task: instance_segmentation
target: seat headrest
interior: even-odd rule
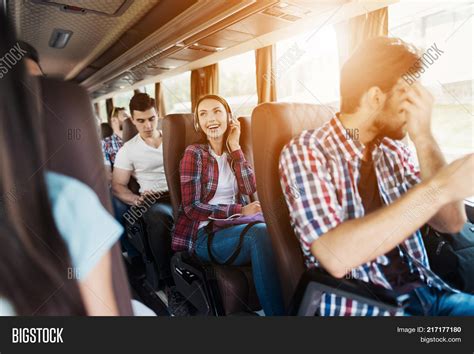
[[[122,132],[122,139],[124,143],[128,141],[132,138],[137,134],[138,134],[138,131],[134,124],[132,122],[130,118],[125,119],[122,126],[123,131]]]
[[[241,128],[240,144],[243,152],[251,166],[254,166],[253,149],[252,151],[253,143],[252,145],[251,122],[251,116],[241,116],[237,118],[239,120]]]
[[[92,188],[97,194],[103,205],[110,211],[112,210],[110,196],[107,186],[100,144],[95,120],[90,99],[86,92],[80,87],[74,83],[45,78],[40,78],[43,101],[44,132],[46,143],[46,148],[49,158],[47,162],[48,169],[76,178]]]
[[[258,193],[262,209],[276,254],[277,264],[281,281],[284,300],[287,307],[288,307],[301,276],[304,271],[304,262],[299,243],[290,224],[289,211],[281,189],[278,166],[281,150],[291,139],[305,130],[318,128],[332,117],[335,111],[329,107],[309,104],[289,103],[265,103],[256,107],[252,114],[252,126],[253,150]]]
[[[100,126],[100,138],[103,139],[104,139],[111,136],[114,133],[112,127],[107,123],[101,123]]]
[[[47,78],[41,78],[40,82],[42,98],[43,124],[43,133],[46,147],[47,169],[78,179],[93,189],[106,209],[112,212],[110,193],[107,185],[103,160],[97,128],[91,102],[85,90],[76,84]],[[117,243],[112,250],[112,272],[114,289],[119,310],[121,315],[132,315],[130,293],[123,266],[122,256]]]
[[[185,150],[188,145],[193,144],[199,141],[200,135],[195,130],[193,124],[193,114],[171,114],[164,117],[163,124],[163,143],[164,165],[165,172],[175,219],[176,220],[178,208],[181,202],[181,192],[179,172],[179,164]]]

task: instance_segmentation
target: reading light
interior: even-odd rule
[[[53,31],[49,41],[49,46],[53,48],[60,49],[64,48],[68,43],[73,33],[73,32],[69,30],[59,29],[57,28],[53,30]]]
[[[277,7],[281,8],[285,8],[289,6],[289,4],[284,2],[281,2],[277,4]]]

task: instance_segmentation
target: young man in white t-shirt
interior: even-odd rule
[[[159,274],[160,279],[169,287],[172,282],[171,277],[170,262],[172,253],[171,248],[171,229],[173,224],[172,209],[169,198],[168,189],[164,171],[163,158],[162,133],[157,129],[158,121],[154,99],[144,93],[137,93],[131,98],[130,105],[131,121],[138,130],[138,134],[123,145],[116,156],[112,179],[112,191],[116,200],[114,201],[116,209],[123,211],[118,213],[123,216],[122,222],[134,223],[137,217],[143,217],[146,227],[148,240]],[[132,176],[136,179],[140,187],[138,195],[129,188],[129,183]],[[128,247],[124,245],[128,252]]]

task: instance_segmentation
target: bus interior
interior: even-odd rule
[[[290,222],[289,211],[280,185],[278,162],[283,146],[303,131],[321,126],[340,110],[340,70],[345,61],[359,44],[375,35],[399,38],[424,50],[436,47],[441,54],[426,70],[421,79],[434,97],[432,130],[448,163],[473,151],[473,73],[472,2],[452,1],[382,0],[376,1],[342,0],[2,0],[0,4],[14,28],[18,39],[33,46],[38,54],[41,72],[29,90],[41,106],[49,169],[78,179],[93,189],[106,209],[113,215],[110,185],[111,171],[104,166],[100,139],[116,108],[124,107],[129,116],[130,99],[137,93],[146,93],[155,100],[159,128],[163,135],[163,161],[174,218],[178,215],[181,197],[179,169],[184,150],[198,138],[193,126],[195,104],[203,94],[217,94],[226,98],[241,128],[241,149],[255,171],[257,191],[250,199],[259,200],[271,239],[286,315],[310,316],[315,314],[322,292],[331,292],[390,311],[400,309],[406,299],[386,289],[369,286],[359,279],[337,278],[314,268],[306,269],[302,252]],[[139,255],[133,258],[119,241],[112,248],[112,271],[114,291],[120,315],[132,315],[131,299],[135,299],[160,316],[198,316],[263,315],[249,265],[231,266],[196,261],[191,252],[164,250],[172,254],[170,265],[175,289],[183,300],[180,308],[169,309],[170,298],[163,283],[144,220],[139,216],[126,226],[125,237]],[[123,141],[127,142],[138,133],[128,117],[123,123]],[[468,198],[465,203],[468,219],[473,222],[474,199]],[[131,179],[129,189],[138,193],[138,184]],[[406,145],[412,149],[414,144],[405,138]]]

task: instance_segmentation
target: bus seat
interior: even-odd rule
[[[40,78],[41,96],[43,105],[42,109],[44,124],[44,136],[46,141],[47,165],[50,170],[76,178],[89,186],[95,191],[104,207],[112,214],[112,208],[109,190],[108,191],[96,123],[89,97],[85,90],[76,84],[48,78]],[[120,315],[128,316],[132,315],[131,298],[130,291],[126,277],[119,245],[117,243],[112,249],[112,273],[114,290]]]
[[[112,128],[109,123],[101,123],[100,126],[100,139],[104,139],[111,136],[114,133]]]
[[[340,295],[393,311],[401,307],[405,298],[399,298],[393,293],[383,288],[369,286],[357,280],[335,279],[319,268],[306,270],[299,243],[290,224],[289,211],[281,189],[278,166],[280,153],[282,149],[293,137],[305,130],[319,128],[334,115],[330,107],[318,105],[294,103],[265,103],[256,107],[252,114],[253,151],[255,162],[255,169],[260,202],[276,255],[277,266],[282,284],[283,297],[288,314],[309,315],[315,315],[323,289]]]
[[[242,141],[246,143],[241,145],[242,150],[247,160],[251,166],[254,166],[253,148],[251,130],[251,116],[239,116],[237,119],[239,120],[241,127],[241,133]],[[249,200],[254,201],[258,200],[258,191],[251,196]]]
[[[251,130],[251,116],[239,116],[237,119],[239,120],[241,128],[241,137],[242,143],[241,147],[244,154],[247,160],[251,166],[254,166],[253,148]]]
[[[122,140],[124,144],[134,137],[138,132],[138,131],[135,126],[132,122],[130,118],[128,118],[124,120],[122,128]],[[135,178],[133,177],[132,176],[129,185],[129,187],[131,191],[137,194],[139,193],[139,185]]]
[[[250,267],[234,267],[205,264],[199,261],[187,252],[177,252],[172,258],[172,272],[177,288],[198,310],[199,314],[224,315],[241,312],[258,310],[260,306],[256,294]],[[170,114],[165,117],[163,123],[164,137],[163,142],[165,171],[175,218],[181,201],[181,190],[179,174],[179,163],[187,146],[198,141],[200,136],[194,131],[192,114]],[[240,118],[242,127],[241,144],[243,151],[251,154],[251,138],[249,134],[250,120],[249,116]],[[250,160],[249,155],[245,156]]]
[[[123,130],[122,132],[123,134],[123,141],[124,143],[128,141],[132,138],[137,134],[138,134],[138,131],[134,124],[132,122],[130,118],[125,119],[122,126]]]

